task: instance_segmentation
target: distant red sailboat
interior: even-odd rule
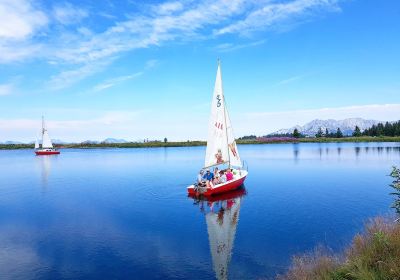
[[[42,138],[41,148],[38,139],[36,139],[35,146],[35,151],[36,155],[50,155],[61,154],[59,153],[61,152],[54,148],[45,125],[44,119],[42,116],[42,128],[41,132]]]
[[[215,84],[210,117],[205,162],[203,170],[220,165],[228,169],[232,170],[231,175],[227,178],[226,182],[216,184],[208,183],[207,186],[202,186],[198,184],[191,185],[187,189],[189,195],[200,195],[208,196],[222,193],[234,190],[242,186],[248,174],[248,171],[243,169],[243,167],[236,144],[228,112],[226,108],[225,99],[223,91],[220,64],[218,61],[217,74]]]

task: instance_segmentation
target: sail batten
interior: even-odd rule
[[[220,64],[218,62],[218,66],[211,107],[211,111],[209,123],[207,144],[205,161],[204,166],[214,166],[226,162],[230,165],[242,167],[235,140],[233,135],[233,131],[226,106],[223,88]]]

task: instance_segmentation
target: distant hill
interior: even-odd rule
[[[130,142],[124,139],[106,138],[106,139],[102,141],[91,140],[87,140],[80,142],[83,144],[101,144],[99,143],[110,144],[126,143]],[[36,141],[31,141],[24,143],[25,142],[13,141],[7,141],[3,142],[0,142],[0,144],[12,145],[13,144],[34,144],[35,142]],[[61,145],[72,144],[73,142],[64,141],[59,139],[52,139],[52,143],[57,145]],[[39,139],[39,144],[41,144],[41,139]]]
[[[99,141],[87,140],[82,142],[80,143],[82,144],[99,144],[100,142]]]
[[[108,138],[104,140],[103,139],[102,143],[112,144],[117,143],[125,143],[129,142],[123,139]]]
[[[347,136],[352,135],[354,129],[357,125],[360,129],[362,131],[372,126],[382,122],[383,121],[371,120],[367,120],[360,118],[349,118],[342,120],[333,120],[335,119],[321,120],[317,119],[310,122],[302,126],[298,125],[288,129],[282,129],[268,135],[281,135],[294,133],[293,132],[296,127],[300,133],[307,136],[315,136],[320,127],[324,133],[327,128],[329,132],[335,132],[339,127],[343,134]]]
[[[52,143],[55,144],[61,145],[64,144],[68,144],[71,142],[67,142],[59,139],[52,139]]]
[[[4,144],[9,145],[18,144],[25,144],[23,142],[15,141],[6,141],[0,144]]]

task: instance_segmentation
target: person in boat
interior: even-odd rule
[[[207,169],[205,174],[203,178],[205,179],[207,187],[213,187],[213,180],[214,176],[212,172],[211,173],[209,169]]]
[[[220,183],[219,176],[219,171],[218,167],[215,167],[213,175],[214,175],[213,182],[214,186],[215,185]]]
[[[219,173],[219,183],[222,184],[227,182],[227,179],[225,174],[223,170],[222,169]]]
[[[226,172],[226,180],[229,181],[233,180],[233,174],[231,169],[229,167]]]
[[[205,186],[204,172],[203,168],[202,171],[201,169],[197,177],[197,185],[203,187],[201,186]]]
[[[218,149],[217,153],[215,155],[217,165],[218,164],[223,163],[223,161],[221,149]]]

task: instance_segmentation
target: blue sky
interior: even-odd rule
[[[236,136],[252,134],[261,135],[316,119],[359,117],[382,120],[400,120],[400,2],[396,0],[262,0],[108,1],[54,1],[0,0],[0,110],[0,141],[10,140],[31,141],[39,130],[41,114],[45,115],[52,138],[74,141],[90,139],[99,140],[109,137],[124,138],[130,140],[168,138],[172,140],[205,139],[216,68],[216,59],[221,57],[224,88]]]

